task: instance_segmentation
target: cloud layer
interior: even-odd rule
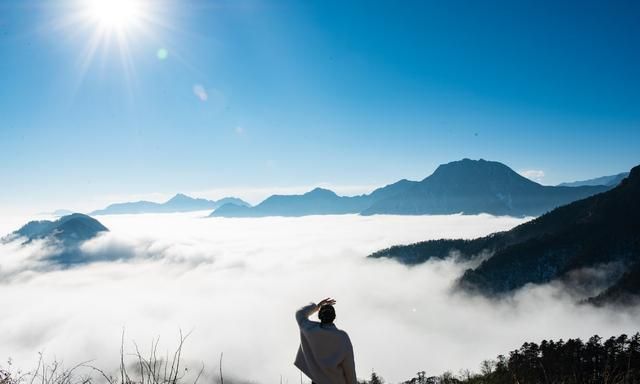
[[[0,319],[0,337],[0,357],[10,357],[27,369],[41,350],[69,364],[91,359],[106,370],[117,367],[122,327],[126,328],[127,351],[132,351],[131,339],[144,349],[149,347],[153,338],[160,335],[162,348],[173,349],[179,329],[193,332],[185,347],[184,356],[196,369],[202,361],[214,376],[220,352],[225,352],[225,374],[259,382],[299,381],[299,374],[292,364],[299,338],[293,314],[297,307],[330,295],[338,299],[336,325],[348,331],[354,344],[359,377],[368,376],[373,368],[391,381],[406,379],[421,369],[433,374],[464,368],[476,369],[481,361],[519,346],[522,342],[547,338],[587,337],[595,333],[606,335],[638,331],[637,311],[613,312],[575,305],[559,283],[520,290],[513,298],[499,302],[452,293],[451,284],[467,266],[449,260],[433,262],[410,268],[388,260],[365,260],[366,254],[389,245],[443,237],[469,238],[511,228],[524,220],[489,216],[328,216],[246,219],[202,218],[204,213],[104,216],[99,219],[112,231],[83,245],[89,257],[117,259],[64,270],[38,269],[40,258],[48,252],[40,243],[18,248],[15,243],[0,245],[0,308],[10,308]]]

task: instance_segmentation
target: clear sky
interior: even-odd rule
[[[178,192],[212,195],[233,192],[247,198],[256,191],[296,190],[320,184],[351,192],[403,179],[423,179],[439,164],[467,157],[501,161],[519,172],[531,171],[544,185],[623,172],[640,161],[640,1],[289,1],[1,0],[0,9],[0,210],[73,208],[97,208],[107,200],[143,196],[166,196]]]

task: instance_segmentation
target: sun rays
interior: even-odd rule
[[[79,42],[80,46],[77,57],[77,82],[79,86],[89,71],[100,61],[102,68],[114,68],[113,63],[120,67],[117,76],[124,78],[128,87],[135,81],[135,67],[133,57],[141,47],[148,49],[151,55],[155,55],[159,48],[166,52],[160,37],[160,31],[171,28],[166,19],[166,1],[139,0],[69,0],[56,24],[56,28]]]
[[[92,22],[99,24],[102,29],[125,31],[140,22],[148,11],[149,4],[145,2],[138,0],[86,0],[82,6],[87,15]]]

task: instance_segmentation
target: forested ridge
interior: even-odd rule
[[[595,304],[618,303],[627,304],[639,299],[640,287],[640,214],[640,166],[636,166],[618,186],[606,192],[563,206],[510,230],[475,239],[447,239],[431,240],[408,245],[395,246],[375,252],[368,257],[375,258],[391,258],[408,265],[420,264],[432,258],[441,259],[452,256],[467,259],[477,258],[483,261],[475,268],[466,270],[458,282],[458,287],[464,290],[491,296],[500,296],[517,290],[528,284],[545,284],[555,280],[567,278],[571,273],[586,268],[601,268],[606,265],[618,264],[622,272],[607,277],[606,292],[595,293],[590,302]]]
[[[402,382],[402,384],[558,384],[635,384],[640,383],[640,332],[630,337],[625,334],[605,340],[596,334],[584,343],[581,339],[555,340],[543,340],[538,344],[534,342],[526,342],[520,348],[503,355],[497,356],[495,360],[486,360],[481,363],[479,374],[465,370],[456,375],[449,372],[436,376],[430,376],[425,372],[418,372],[415,377]],[[360,384],[378,384],[386,382],[377,373],[372,373],[371,378]]]

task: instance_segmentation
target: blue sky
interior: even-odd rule
[[[112,198],[171,194],[177,191],[211,193],[297,189],[320,184],[351,190],[389,183],[402,178],[423,179],[439,164],[467,157],[498,160],[519,171],[543,171],[545,185],[621,172],[640,162],[640,3],[636,1],[405,1],[156,1],[145,5],[141,28],[124,28],[129,52],[124,55],[113,34],[111,44],[98,44],[90,61],[85,54],[97,24],[76,17],[89,0],[6,0],[0,3],[0,209],[93,208]],[[160,48],[169,53],[163,60],[157,56]]]

